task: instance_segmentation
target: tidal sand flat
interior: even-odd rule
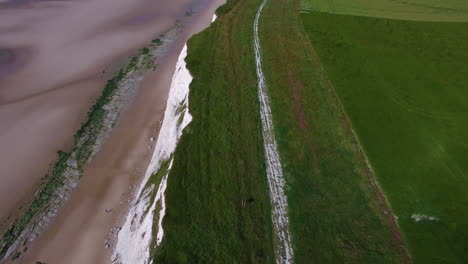
[[[173,26],[178,15],[185,10],[190,1],[153,1],[93,0],[91,1],[33,1],[7,2],[0,5],[0,118],[2,126],[0,133],[0,142],[3,150],[0,154],[0,167],[2,183],[0,187],[0,218],[2,223],[20,207],[22,201],[27,201],[34,191],[39,181],[48,171],[52,162],[56,160],[58,150],[67,151],[77,130],[94,101],[98,97],[106,82],[127,56]]]

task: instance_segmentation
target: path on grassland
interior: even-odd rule
[[[274,134],[274,129],[272,120],[272,116],[264,75],[262,69],[260,47],[260,43],[258,33],[258,24],[261,13],[265,5],[268,0],[264,0],[257,11],[254,22],[254,45],[256,64],[256,69],[258,80],[258,95],[260,103],[260,108],[262,124],[262,131],[264,143],[266,164],[267,175],[270,192],[270,196],[272,209],[272,220],[277,243],[275,250],[277,263],[293,263],[293,252],[291,242],[291,236],[289,232],[289,221],[287,213],[287,199],[284,192],[285,181],[283,175],[277,144]]]

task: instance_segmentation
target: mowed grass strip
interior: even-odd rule
[[[375,0],[301,0],[301,6],[302,12],[315,11],[343,14],[349,14],[363,16],[377,17],[410,20],[433,21],[446,21],[459,22],[468,21],[468,1],[464,0]]]
[[[312,51],[309,41],[303,30],[299,14],[299,2],[294,0],[268,1],[260,20],[260,40],[262,48],[263,65],[272,104],[273,120],[286,180],[288,184],[287,190],[289,206],[290,226],[295,253],[295,263],[407,263],[409,259],[396,226],[392,224],[392,218],[385,205],[381,203],[369,178],[370,174],[348,122],[328,81],[317,58]]]
[[[157,263],[274,263],[272,235],[271,212],[265,166],[257,92],[254,58],[252,44],[253,30],[252,23],[260,0],[239,0],[229,2],[217,11],[218,19],[207,29],[192,38],[188,43],[187,65],[194,78],[190,86],[189,107],[194,120],[185,130],[176,150],[172,169],[169,175],[166,193],[167,209],[163,224],[165,236],[155,259]]]
[[[311,12],[302,16],[305,28],[347,113],[398,219],[399,224],[405,236],[415,263],[468,263],[468,136],[468,48],[468,23],[413,22]]]

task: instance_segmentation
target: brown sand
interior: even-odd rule
[[[62,210],[46,232],[35,241],[22,259],[21,263],[34,263],[38,261],[49,263],[109,263],[113,248],[107,249],[103,245],[106,239],[115,237],[110,235],[111,229],[121,224],[129,206],[128,202],[133,194],[138,188],[136,184],[141,180],[151,157],[155,141],[151,142],[150,137],[157,137],[159,130],[159,122],[162,120],[171,79],[179,53],[187,39],[192,35],[209,25],[215,8],[221,4],[223,0],[201,0],[192,5],[194,11],[191,20],[168,53],[162,60],[158,62],[159,66],[155,72],[147,75],[137,97],[127,112],[123,114],[120,124],[113,131],[111,136],[90,166],[85,171],[80,185],[73,193],[70,200]],[[115,241],[111,240],[112,247]]]
[[[55,161],[57,150],[67,150],[72,140],[72,136],[79,127],[94,100],[98,97],[106,81],[110,76],[101,72],[109,66],[116,63],[136,49],[145,45],[154,37],[164,32],[175,23],[176,16],[184,11],[190,0],[98,0],[72,1],[26,1],[22,0],[13,5],[0,5],[0,160],[0,223],[4,224],[7,216],[11,215],[21,202],[27,200],[31,195],[41,178],[47,173],[51,162]]]

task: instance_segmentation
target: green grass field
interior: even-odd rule
[[[301,3],[301,9],[305,11],[311,11],[326,12],[340,14],[347,14],[363,16],[378,17],[409,20],[436,21],[468,21],[468,1],[464,0],[351,0],[303,0]]]
[[[301,21],[298,15],[299,3],[294,0],[268,1],[260,22],[260,28],[264,69],[271,98],[273,115],[281,158],[288,186],[289,213],[296,263],[406,263],[408,259],[401,240],[398,239],[398,230],[393,228],[390,219],[384,213],[385,207],[380,202],[370,182],[368,169],[347,121],[316,57],[303,30]]]
[[[468,263],[468,136],[468,48],[468,23],[420,22],[311,12],[301,14],[304,26],[333,86],[337,93],[371,164],[398,220],[415,263]],[[464,1],[445,1],[437,4],[456,9],[453,14],[464,13],[468,2]],[[424,1],[429,5],[435,5],[437,1]],[[373,1],[378,6],[386,1]],[[413,0],[406,3],[424,3]],[[325,10],[320,5],[315,10]],[[440,16],[435,15],[434,20],[439,20]]]
[[[189,69],[195,78],[190,87],[190,111],[194,118],[180,141],[168,182],[167,196],[167,213],[164,221],[165,237],[155,259],[159,263],[273,263],[274,259],[270,207],[266,180],[253,50],[253,19],[261,0],[239,0],[230,2],[218,11],[220,17],[210,28],[190,40],[187,61]],[[272,101],[273,112],[281,158],[288,184],[289,213],[296,263],[404,263],[409,260],[388,216],[384,214],[385,206],[381,204],[369,180],[369,172],[335,96],[322,77],[323,73],[316,58],[311,59],[312,52],[299,19],[297,0],[269,1],[260,20],[260,29],[265,71]]]

